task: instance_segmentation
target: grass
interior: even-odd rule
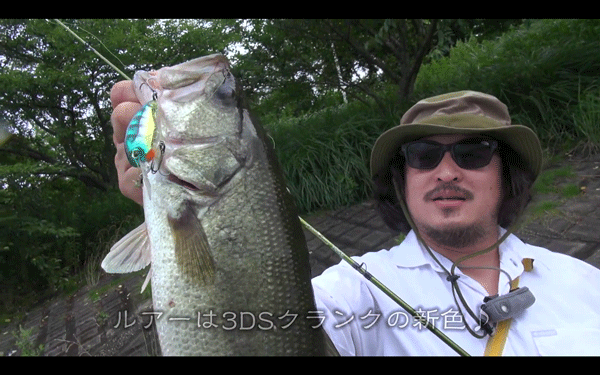
[[[571,166],[567,164],[567,166],[545,170],[541,172],[533,187],[534,193],[537,194],[555,194],[563,198],[572,198],[581,194],[581,189],[577,184],[566,182],[564,182],[577,176],[573,171]]]
[[[541,172],[533,187],[534,193],[541,194],[557,193],[562,189],[556,184],[563,179],[573,178],[575,174],[572,170],[571,166],[562,167],[553,169],[548,169]],[[572,191],[572,188],[567,189]]]
[[[574,110],[572,115],[574,128],[581,138],[581,140],[578,146],[583,154],[591,154],[600,152],[600,91],[595,87],[582,94],[577,105]]]
[[[529,126],[535,130],[544,145],[554,148],[562,148],[566,142],[589,141],[588,145],[600,145],[600,131],[597,126],[599,102],[598,93],[600,78],[597,73],[600,68],[600,48],[597,42],[597,36],[600,31],[600,20],[536,20],[503,35],[495,40],[479,43],[474,37],[468,41],[458,43],[449,56],[422,67],[417,80],[415,92],[419,98],[446,92],[467,89],[479,90],[495,95],[507,104],[513,117],[513,122]]]
[[[124,281],[120,278],[114,280],[107,284],[100,287],[92,288],[94,289],[89,290],[88,295],[90,301],[95,302],[99,301],[102,297],[105,294],[110,290],[117,286],[118,285]]]
[[[545,216],[551,215],[555,215],[559,214],[559,210],[557,209],[561,204],[561,202],[555,201],[543,201],[533,206],[529,213],[531,220],[535,220]]]
[[[580,187],[574,184],[566,184],[566,185],[562,187],[561,192],[562,197],[567,198],[572,198],[581,194],[581,190]]]
[[[368,163],[371,147],[380,131],[396,121],[360,103],[352,104],[329,108],[307,116],[288,119],[268,127],[273,139],[276,152],[285,174],[290,191],[296,199],[299,210],[303,213],[310,212],[320,209],[331,209],[355,203],[368,197],[370,193],[370,177]]]
[[[523,227],[535,221],[544,220],[554,217],[564,215],[560,207],[570,200],[582,194],[582,189],[576,184],[570,181],[577,176],[570,165],[564,165],[564,155],[552,155],[546,163],[546,168],[540,174],[533,187],[533,191],[534,199],[526,210],[524,214],[523,220],[519,227]]]
[[[140,291],[148,271],[147,267],[144,269],[130,273],[121,275],[121,276],[109,282],[104,285],[91,288],[88,292],[88,297],[92,302],[96,302],[102,298],[106,293],[113,289],[120,284],[134,277],[139,277],[140,281],[136,287],[136,293],[139,289]],[[151,298],[151,284],[150,282],[141,295],[141,299]]]

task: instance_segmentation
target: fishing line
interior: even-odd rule
[[[109,48],[103,43],[101,39],[100,39],[92,33],[88,31],[80,26],[78,26],[78,30],[80,30],[87,33],[88,34],[93,38],[96,39],[112,57],[119,61],[119,62],[124,68],[125,64],[118,58],[118,56],[111,52]]]
[[[55,23],[56,22],[63,27],[72,35],[98,56],[105,62],[114,69],[126,79],[131,81],[131,78],[130,78],[111,62],[107,59],[95,49],[87,42],[81,38],[74,32],[68,27],[58,19],[55,19]]]

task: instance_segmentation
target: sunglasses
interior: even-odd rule
[[[441,144],[437,142],[426,140],[418,140],[402,145],[401,149],[409,166],[416,169],[433,169],[440,163],[447,151],[450,151],[453,159],[458,166],[464,169],[474,169],[481,168],[489,164],[494,153],[498,146],[498,142],[494,140],[477,138],[468,138],[452,144]]]

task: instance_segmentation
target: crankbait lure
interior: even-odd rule
[[[142,107],[132,119],[127,128],[124,145],[127,158],[130,164],[134,167],[140,167],[142,162],[150,162],[156,155],[156,151],[152,148],[156,132],[155,115],[157,107],[156,101],[150,101]]]
[[[156,129],[155,117],[157,109],[157,104],[156,100],[152,100],[144,105],[132,119],[128,125],[126,132],[124,145],[127,158],[129,162],[132,166],[141,168],[140,180],[136,182],[136,186],[142,187],[144,176],[147,178],[148,168],[153,174],[159,171],[162,160],[165,149],[164,142],[159,142],[158,146],[158,150],[153,147],[156,137],[157,127]],[[149,168],[141,163],[150,163]],[[148,196],[151,197],[151,193],[148,189]]]

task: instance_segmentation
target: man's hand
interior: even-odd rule
[[[114,85],[111,91],[111,99],[113,110],[111,117],[111,121],[113,128],[113,141],[116,147],[115,164],[118,174],[119,188],[123,194],[141,205],[143,201],[142,189],[135,183],[140,181],[140,169],[132,167],[128,161],[125,153],[124,144],[125,135],[127,127],[132,118],[142,106],[135,94],[132,81],[120,81]]]

